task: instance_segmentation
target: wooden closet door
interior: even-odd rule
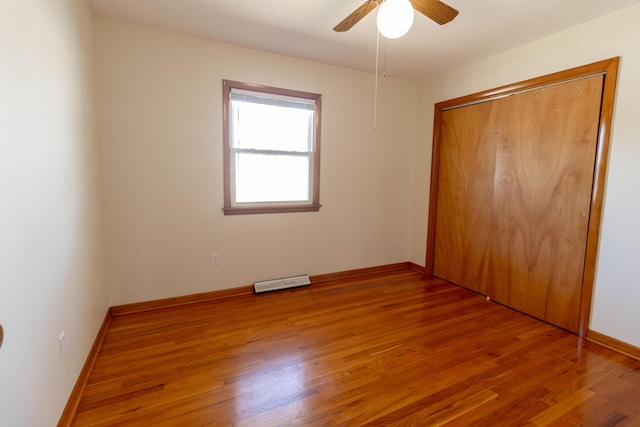
[[[489,239],[491,234],[495,157],[497,139],[496,131],[499,118],[497,106],[494,102],[487,102],[446,111],[441,116],[440,167],[437,204],[434,262],[434,275],[464,286],[479,292],[485,293],[489,259]]]
[[[434,275],[489,296],[499,302],[574,332],[578,329],[582,283],[603,81],[603,76],[598,75],[442,112],[434,258]]]
[[[496,300],[524,312],[574,332],[578,329],[581,292],[601,101],[603,82],[603,75],[599,75],[519,94],[500,100],[500,113],[503,118],[496,154],[487,294]]]

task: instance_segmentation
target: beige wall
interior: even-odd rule
[[[101,19],[97,26],[99,122],[104,177],[108,272],[113,305],[249,285],[255,281],[305,273],[319,274],[407,261],[411,214],[412,170],[410,166],[415,143],[419,85],[389,78],[381,82],[377,128],[373,129],[374,75]],[[318,93],[323,95],[322,127],[321,210],[317,213],[223,216],[222,157],[222,78]],[[220,266],[211,268],[208,260],[211,252],[220,252]],[[392,245],[392,235],[399,235],[399,245]]]
[[[1,0],[0,5],[0,322],[4,327],[4,344],[0,351],[0,425],[15,427],[54,426],[58,420],[107,309],[108,299],[104,288],[101,297],[97,296],[96,280],[104,273],[96,148],[94,133],[93,73],[91,63],[92,17],[84,0]],[[57,338],[64,330],[68,341],[67,356],[59,362]]]
[[[411,244],[411,261],[424,264],[425,252],[426,226],[429,162],[424,160],[430,158],[433,112],[433,105],[437,102],[616,56],[622,56],[612,134],[611,153],[605,199],[605,206],[591,324],[591,329],[640,347],[640,311],[636,308],[640,297],[640,282],[636,269],[640,252],[640,196],[638,185],[640,181],[640,121],[638,115],[640,100],[640,51],[637,44],[640,39],[640,6],[633,6],[624,10],[460,69],[432,80],[423,86],[421,101],[421,143],[416,146],[415,161],[413,240]]]

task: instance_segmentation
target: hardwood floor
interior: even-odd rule
[[[415,272],[408,270],[337,281],[301,289],[234,298],[114,317],[72,422],[76,426],[365,426],[523,426],[640,426],[640,362],[583,340],[577,336],[484,299],[478,295],[438,279],[426,280]]]

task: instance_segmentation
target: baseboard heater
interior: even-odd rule
[[[310,280],[309,275],[302,275],[298,276],[294,276],[280,279],[276,279],[264,281],[256,282],[254,284],[254,292],[259,293],[272,291],[290,288],[303,286],[307,286],[311,284]]]

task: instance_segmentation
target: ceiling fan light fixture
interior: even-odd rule
[[[407,0],[385,0],[380,7],[377,16],[377,23],[378,31],[385,37],[389,39],[395,39],[401,37],[407,33],[411,27],[414,19],[414,10],[412,4]]]

